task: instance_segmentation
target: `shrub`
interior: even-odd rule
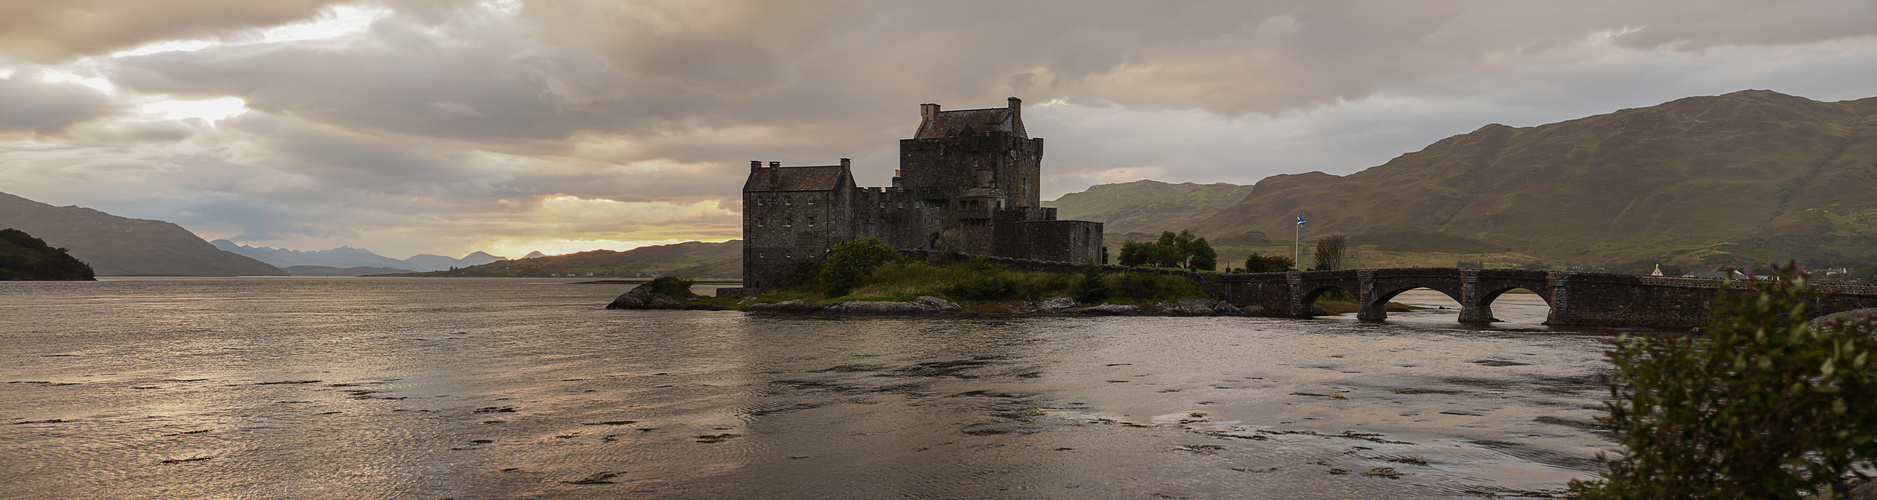
[[[874,237],[861,237],[854,240],[837,244],[828,251],[825,264],[818,273],[818,277],[830,296],[841,296],[849,294],[853,288],[882,264],[899,261],[901,257],[895,249]]]
[[[1244,272],[1249,273],[1282,272],[1289,271],[1295,267],[1295,263],[1291,258],[1277,255],[1262,256],[1254,252],[1246,258]]]
[[[1106,274],[1101,267],[1091,265],[1086,267],[1079,281],[1074,290],[1073,299],[1082,304],[1091,304],[1098,303],[1107,299],[1111,293],[1111,288],[1106,281]]]
[[[1608,468],[1599,481],[1572,484],[1582,498],[1794,498],[1841,487],[1839,480],[1858,469],[1877,466],[1877,381],[1877,370],[1867,364],[1877,342],[1857,327],[1816,329],[1807,324],[1808,297],[1804,276],[1787,267],[1776,272],[1780,279],[1755,281],[1749,291],[1722,290],[1713,303],[1715,318],[1706,328],[1706,338],[1667,334],[1620,336],[1609,354],[1615,368],[1606,423],[1624,449],[1617,455],[1598,455]]]
[[[1019,296],[1020,287],[1018,282],[1003,275],[994,274],[970,279],[952,287],[948,292],[953,298],[972,301],[1003,301],[1015,299]]]
[[[694,284],[694,280],[668,276],[661,276],[645,284],[658,293],[676,298],[686,298],[696,296],[691,292],[691,288]]]

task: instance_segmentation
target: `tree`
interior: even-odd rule
[[[1123,244],[1118,261],[1121,265],[1133,267],[1144,265],[1179,268],[1196,268],[1210,270],[1217,269],[1217,253],[1203,237],[1196,237],[1188,230],[1183,230],[1178,234],[1165,230],[1156,242],[1138,242],[1130,241]]]
[[[1707,325],[1705,337],[1664,333],[1638,336],[1620,335],[1609,353],[1614,369],[1606,423],[1624,449],[1614,456],[1598,454],[1607,469],[1597,482],[1572,482],[1581,498],[1794,498],[1831,489],[1844,490],[1839,479],[1877,466],[1877,404],[1877,367],[1869,366],[1871,351],[1877,351],[1871,323],[1810,327],[1806,312],[1815,294],[1805,291],[1806,277],[1792,267],[1775,268],[1776,280],[1754,280],[1748,290],[1721,289],[1712,305],[1715,319]],[[1845,498],[1845,491],[1835,491],[1833,498]]]
[[[1104,271],[1100,266],[1091,265],[1086,267],[1080,281],[1074,289],[1074,298],[1078,303],[1087,304],[1098,303],[1107,299],[1112,294],[1112,288],[1108,285]]]
[[[1122,266],[1137,267],[1148,263],[1149,261],[1152,244],[1132,241],[1124,242],[1117,260]]]
[[[842,296],[851,293],[853,287],[859,284],[860,280],[870,275],[881,264],[898,261],[901,257],[897,251],[877,238],[873,237],[863,237],[837,244],[827,253],[826,262],[817,275],[830,296]]]
[[[1253,251],[1246,259],[1243,272],[1250,273],[1281,272],[1291,271],[1295,266],[1295,262],[1291,258],[1278,255],[1262,256]]]
[[[1204,237],[1199,237],[1193,241],[1190,247],[1190,252],[1188,262],[1190,268],[1210,271],[1217,269],[1217,254]]]
[[[1317,240],[1314,256],[1317,265],[1312,270],[1335,270],[1343,268],[1347,239],[1342,235],[1334,235]]]

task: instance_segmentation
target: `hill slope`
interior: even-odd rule
[[[722,242],[687,242],[669,245],[643,247],[623,252],[599,250],[563,255],[509,260],[451,270],[408,274],[408,276],[463,276],[536,277],[559,276],[624,277],[647,277],[655,275],[669,275],[693,278],[741,278],[741,240]]]
[[[1189,228],[1221,210],[1232,206],[1251,192],[1252,187],[1225,183],[1203,184],[1187,183],[1173,184],[1150,180],[1141,180],[1134,182],[1093,186],[1083,192],[1066,194],[1056,200],[1043,202],[1044,206],[1058,208],[1058,219],[1095,221],[1104,223],[1104,232],[1118,234],[1135,232],[1154,234],[1167,230],[1176,231]]]
[[[1202,235],[1232,235],[1255,229],[1275,234],[1290,232],[1298,213],[1308,219],[1307,232],[1318,235],[1402,234],[1428,230],[1456,239],[1451,245],[1509,249],[1557,262],[1626,263],[1655,261],[1686,266],[1756,263],[1791,257],[1813,266],[1877,263],[1877,132],[1877,98],[1827,103],[1766,91],[1744,91],[1718,96],[1685,98],[1660,105],[1534,127],[1516,128],[1495,124],[1441,141],[1373,168],[1342,177],[1316,172],[1265,178],[1239,203],[1212,216],[1197,227]]]
[[[0,227],[16,228],[43,239],[49,245],[66,248],[71,255],[91,265],[97,275],[227,275],[272,276],[287,275],[284,271],[254,259],[220,250],[178,225],[162,221],[124,218],[91,209],[73,206],[57,207],[0,192]]]
[[[42,240],[16,229],[0,229],[0,280],[94,280],[94,273],[90,266],[69,255],[65,249],[51,247]]]

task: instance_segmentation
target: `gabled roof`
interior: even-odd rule
[[[833,166],[783,167],[754,169],[746,181],[743,191],[828,191],[844,187],[840,185],[843,177],[843,168],[838,165]]]
[[[940,111],[930,120],[922,124],[915,138],[920,139],[942,138],[963,135],[972,135],[991,130],[1010,131],[1010,122],[1011,111],[1008,107],[983,109]]]

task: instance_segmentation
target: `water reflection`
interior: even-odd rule
[[[1595,469],[1589,458],[1610,442],[1590,426],[1600,399],[1601,337],[1543,328],[1543,301],[1508,293],[1492,306],[1504,323],[1483,329],[1456,324],[1457,309],[1391,314],[1389,323],[1231,318],[833,319],[753,318],[738,313],[602,310],[626,286],[573,284],[571,280],[170,279],[112,280],[75,286],[0,283],[0,353],[17,362],[0,369],[5,401],[0,450],[17,459],[0,466],[20,494],[43,497],[461,498],[639,496],[1273,497],[1413,498],[1552,490]],[[1397,302],[1420,305],[1412,291]]]

